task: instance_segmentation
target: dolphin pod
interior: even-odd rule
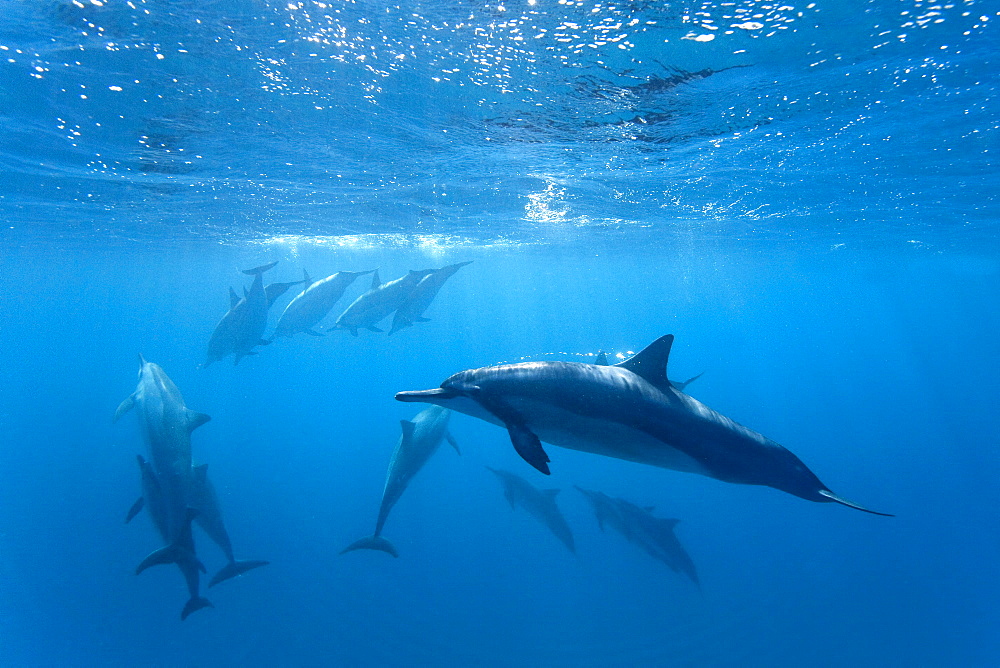
[[[728,482],[769,486],[811,501],[832,502],[884,516],[833,494],[796,456],[782,446],[720,414],[677,389],[667,378],[667,364],[674,337],[666,334],[629,359],[613,366],[568,362],[539,362],[510,364],[463,371],[449,377],[437,389],[398,392],[395,399],[405,402],[423,402],[438,405],[505,427],[517,453],[540,472],[548,474],[550,460],[540,442],[664,468],[697,473]]]
[[[624,499],[613,498],[601,492],[589,490],[577,486],[577,488],[591,504],[599,526],[603,530],[606,524],[654,558],[664,563],[676,572],[681,572],[688,576],[695,584],[700,584],[694,563],[674,533],[674,529],[679,520],[652,516],[652,508],[642,508]]]
[[[211,581],[210,586],[268,562],[235,560],[221,517],[216,495],[207,477],[205,466],[192,466],[191,432],[210,420],[210,416],[188,409],[178,388],[159,365],[147,361],[139,355],[140,368],[136,390],[119,405],[114,417],[116,422],[127,412],[134,410],[138,417],[140,431],[151,461],[138,457],[143,494],[131,507],[126,518],[127,523],[145,507],[165,545],[149,554],[136,569],[137,574],[154,565],[174,563],[178,566],[188,586],[189,598],[181,613],[182,620],[194,611],[213,605],[199,594],[199,572],[204,572],[204,567],[197,557],[191,527],[192,521],[197,521],[211,538],[217,542],[227,557],[228,563]]]
[[[447,430],[451,411],[435,406],[431,406],[417,414],[412,421],[400,420],[402,434],[394,451],[388,469],[381,503],[373,535],[358,540],[342,550],[341,554],[359,549],[373,549],[383,551],[398,558],[398,552],[391,542],[380,535],[390,512],[415,476],[437,450],[442,440],[446,440],[461,455],[458,444]]]
[[[521,507],[530,515],[547,527],[566,547],[571,553],[576,551],[572,532],[555,501],[560,489],[540,490],[522,477],[504,470],[500,470],[487,467],[498,479],[503,488],[505,498],[513,509]]]
[[[375,272],[373,270],[356,272],[342,271],[313,282],[308,273],[304,270],[304,288],[286,307],[280,316],[270,341],[281,336],[290,337],[300,332],[315,336],[323,335],[313,329],[331,310],[347,289],[358,277]]]

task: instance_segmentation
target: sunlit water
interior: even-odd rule
[[[970,665],[994,665],[999,654],[996,427],[999,284],[997,2],[607,3],[545,0],[508,2],[77,2],[0,2],[0,427],[0,660],[6,665]],[[695,398],[792,449],[838,494],[896,516],[891,518],[548,446],[553,475],[545,479],[517,457],[504,430],[460,415],[451,421],[464,455],[442,447],[406,492],[385,527],[401,556],[339,550],[371,532],[399,423],[420,408],[392,401],[396,391],[435,387],[452,372],[510,360],[590,361],[598,349],[623,357],[666,333],[676,334],[670,377],[705,375],[688,389]],[[173,567],[132,574],[159,539],[146,517],[121,523],[140,488],[134,457],[143,448],[132,420],[110,425],[115,406],[135,388],[136,353],[164,366],[193,409],[213,416],[193,437],[195,459],[209,464],[238,557],[269,559],[272,565],[207,591],[216,608],[178,621],[186,592]],[[277,260],[267,282],[377,268],[385,281],[417,269],[473,260],[446,284],[421,323],[390,336],[367,331],[278,340],[234,367],[227,361],[199,370],[211,330],[249,278],[239,271]],[[598,523],[574,485],[599,490],[682,520],[676,532],[698,567],[701,590]],[[575,556],[522,510],[511,512],[488,466],[514,471],[542,488],[553,488],[577,541]],[[211,574],[225,562],[215,546],[196,533],[198,553]],[[362,277],[324,324],[366,288]]]

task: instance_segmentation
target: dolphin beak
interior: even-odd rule
[[[421,402],[437,404],[444,400],[450,399],[458,396],[454,391],[442,388],[436,388],[434,389],[415,391],[406,391],[400,392],[395,395],[395,399],[402,402]]]

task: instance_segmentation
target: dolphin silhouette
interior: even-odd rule
[[[429,306],[447,280],[461,268],[472,263],[468,261],[446,266],[424,276],[413,289],[410,294],[395,312],[389,333],[390,335],[417,322],[425,322],[429,319],[422,317],[423,313]]]
[[[575,545],[572,532],[555,501],[560,489],[548,489],[540,490],[522,477],[504,470],[500,470],[487,467],[499,480],[503,488],[505,497],[513,509],[519,506],[544,525],[561,541],[570,552],[575,552]]]
[[[313,282],[308,273],[304,271],[304,289],[290,301],[280,316],[270,340],[283,336],[291,337],[296,333],[301,332],[314,336],[323,336],[313,329],[332,309],[348,287],[360,276],[373,273],[374,270],[358,272],[339,272],[317,281]]]
[[[375,325],[402,305],[420,281],[429,274],[434,273],[434,268],[424,270],[411,270],[404,276],[384,284],[380,282],[379,274],[375,270],[370,289],[353,301],[338,318],[335,325],[339,328],[348,329],[355,337],[360,327],[376,332],[383,332]]]
[[[567,362],[541,362],[510,364],[463,371],[449,377],[436,389],[396,393],[397,401],[433,403],[505,427],[518,454],[542,473],[549,474],[549,459],[540,441],[568,448],[671,469],[697,473],[728,482],[769,486],[811,501],[833,502],[883,516],[833,494],[795,455],[777,443],[737,423],[675,388],[667,378],[667,364],[674,337],[666,334],[629,359],[612,366]]]

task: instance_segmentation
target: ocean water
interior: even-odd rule
[[[1000,314],[998,3],[994,1],[626,2],[551,0],[456,2],[6,1],[0,7],[0,658],[3,665],[694,666],[991,666],[1000,661],[998,382]],[[432,388],[456,371],[515,360],[589,362],[599,349],[625,357],[668,332],[676,336],[669,373],[676,380],[704,373],[687,391],[714,409],[788,447],[838,494],[892,517],[551,446],[550,478],[521,461],[503,429],[457,413],[450,424],[463,455],[440,447],[397,504],[383,531],[401,553],[338,552],[373,529],[387,466],[401,428],[422,406],[394,401],[396,391]],[[139,353],[164,367],[191,408],[213,418],[191,435],[194,460],[208,464],[237,556],[272,563],[204,591],[216,607],[178,618],[188,593],[174,566],[133,571],[162,541],[146,516],[122,522],[141,489],[134,457],[145,450],[133,416],[111,423],[118,403],[135,390]],[[444,285],[422,323],[394,334],[336,331],[332,322],[369,281],[359,278],[324,322],[325,336],[280,339],[234,366],[230,358],[201,370],[209,335],[229,306],[228,289],[251,285],[243,270],[278,260],[266,283],[378,268],[383,279],[472,260]],[[675,532],[699,570],[700,588],[598,522],[576,484],[681,520]],[[527,512],[511,509],[488,466],[515,472],[540,488],[560,488],[557,501],[576,538],[574,555]],[[210,576],[226,562],[221,552],[195,527],[196,549]],[[295,287],[270,311],[270,330]]]

